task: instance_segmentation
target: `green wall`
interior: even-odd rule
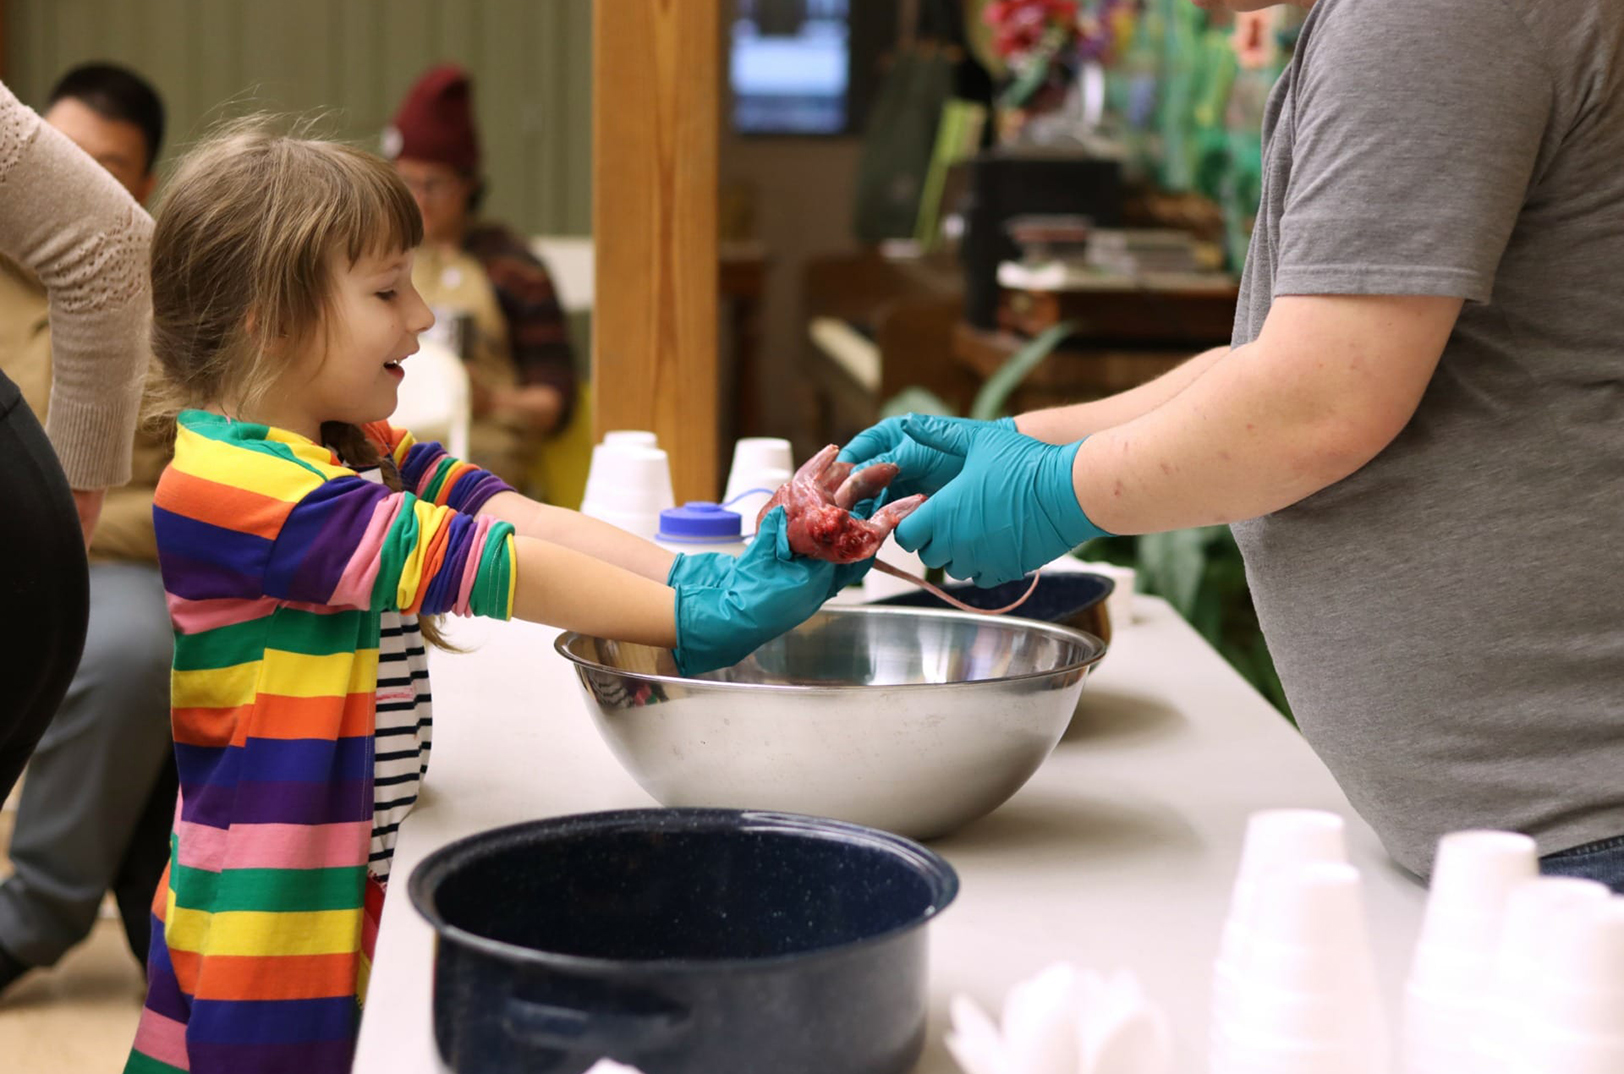
[[[456,60],[475,75],[475,99],[490,187],[486,214],[531,234],[588,234],[591,229],[591,0],[8,0],[4,5],[5,82],[27,103],[41,108],[51,85],[68,66],[100,58],[129,65],[155,84],[169,110],[169,131],[160,170],[220,117],[258,110],[330,113],[333,132],[376,150],[378,134],[414,77],[432,63]]]

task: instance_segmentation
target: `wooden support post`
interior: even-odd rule
[[[717,169],[720,75],[720,0],[595,0],[593,20],[593,229],[596,253],[592,362],[595,437],[615,428],[653,429],[670,456],[677,500],[717,498],[717,386]]]

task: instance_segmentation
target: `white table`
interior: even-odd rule
[[[931,1016],[926,1051],[915,1074],[958,1074],[942,1043],[949,997],[963,991],[993,1011],[1012,984],[1061,959],[1102,969],[1131,967],[1169,1013],[1179,1040],[1181,1074],[1204,1072],[1209,971],[1248,812],[1278,806],[1326,808],[1348,817],[1354,863],[1362,868],[1380,975],[1392,1014],[1420,915],[1424,890],[1390,862],[1326,771],[1295,731],[1163,602],[1140,597],[1137,623],[1117,632],[1110,651],[1085,687],[1077,717],[1055,753],[1019,793],[995,813],[933,846],[959,871],[962,887],[957,901],[931,925]],[[556,630],[526,624],[456,623],[453,640],[479,647],[465,656],[437,652],[432,663],[436,716],[434,755],[424,795],[401,832],[356,1061],[357,1074],[438,1073],[431,1024],[433,934],[411,906],[404,887],[412,868],[433,848],[478,830],[543,816],[654,804],[613,758],[591,723],[570,666],[551,651]]]

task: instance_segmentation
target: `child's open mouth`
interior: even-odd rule
[[[392,375],[398,377],[403,377],[404,373],[400,360],[385,362],[384,365],[385,370]]]

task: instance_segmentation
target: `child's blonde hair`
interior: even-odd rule
[[[152,248],[153,350],[166,376],[157,411],[171,420],[180,409],[216,403],[251,412],[278,377],[278,353],[297,352],[330,334],[333,303],[332,254],[342,254],[352,265],[363,256],[414,249],[423,239],[422,219],[410,191],[389,163],[356,147],[308,136],[308,125],[283,134],[272,120],[258,115],[225,125],[190,152],[172,177],[156,215]],[[396,492],[402,485],[393,464],[354,424],[324,422],[321,440],[353,468],[380,466],[385,483]],[[425,641],[450,650],[433,619],[419,621]]]
[[[308,136],[309,124],[285,133],[268,117],[258,116],[227,123],[189,153],[172,177],[156,215],[152,247],[153,349],[168,381],[163,408],[171,416],[183,407],[222,403],[250,413],[276,379],[279,353],[298,352],[329,333],[333,302],[332,255],[338,252],[353,264],[363,256],[411,249],[422,241],[422,220],[410,191],[389,163],[356,147]],[[379,463],[378,453],[356,427],[330,421],[322,426],[322,439],[353,467]]]

